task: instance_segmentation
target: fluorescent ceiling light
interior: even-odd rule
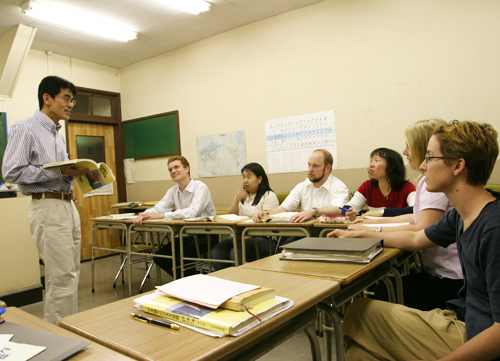
[[[43,20],[56,23],[56,24],[66,26],[75,30],[87,32],[92,34],[125,42],[132,40],[137,38],[137,33],[129,30],[118,27],[114,25],[108,24],[101,21],[77,14],[77,9],[73,12],[51,6],[33,1],[29,1],[21,6],[23,13],[30,16]]]
[[[206,12],[210,10],[211,3],[203,0],[163,0],[163,2],[169,6],[171,6],[180,10],[189,12],[195,15],[197,15],[202,12]]]

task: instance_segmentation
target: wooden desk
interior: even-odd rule
[[[377,256],[368,264],[361,264],[334,262],[295,261],[285,260],[280,260],[281,254],[278,254],[248,263],[241,266],[241,268],[261,270],[291,274],[308,277],[325,279],[339,282],[341,286],[345,286],[372,270],[386,263],[387,261],[400,254],[403,250],[392,248],[384,248],[382,252]],[[389,261],[388,265],[392,264]]]
[[[373,284],[381,280],[387,285],[390,297],[395,300],[394,289],[387,276],[392,273],[394,266],[398,264],[397,257],[403,250],[391,248],[384,248],[383,252],[367,264],[357,264],[330,262],[292,261],[278,259],[282,256],[279,254],[242,265],[238,268],[258,270],[274,273],[289,274],[311,279],[318,279],[328,280],[340,283],[341,289],[330,297],[325,304],[320,305],[320,309],[327,314],[332,322],[335,333],[334,341],[336,345],[337,361],[344,361],[343,333],[342,326],[338,313],[341,306],[348,301]],[[327,328],[327,359],[332,360],[331,347],[332,337]]]
[[[15,307],[8,307],[7,310],[3,316],[7,322],[17,323],[26,326],[42,331],[62,336],[79,339],[84,339],[84,338],[71,332],[32,315]],[[100,361],[104,360],[111,361],[131,361],[132,359],[124,355],[98,344],[98,343],[93,342],[85,348],[85,350],[68,359],[72,361]]]
[[[249,222],[239,222],[238,225],[244,227],[241,237],[242,245],[242,261],[244,265],[246,262],[246,252],[245,243],[247,238],[262,236],[263,237],[310,237],[313,232],[313,227],[316,220],[312,220],[300,223],[281,223],[261,222],[257,223]],[[271,241],[270,244],[270,254],[274,253],[271,247]]]
[[[275,288],[277,295],[290,298],[294,301],[294,307],[265,322],[254,329],[238,337],[213,338],[182,327],[177,331],[135,321],[130,316],[130,312],[138,312],[133,305],[133,297],[63,318],[59,325],[69,330],[138,360],[225,360],[236,360],[255,359],[284,340],[283,336],[291,337],[291,330],[297,331],[304,328],[301,317],[315,312],[315,305],[341,288],[337,282],[263,271],[232,267],[210,274],[225,279]]]

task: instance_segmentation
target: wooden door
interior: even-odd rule
[[[111,205],[118,203],[118,185],[116,181],[113,183],[114,195],[97,195],[89,197],[84,197],[78,185],[75,182],[74,194],[77,201],[76,206],[80,215],[82,235],[81,256],[81,260],[86,260],[91,259],[92,238],[91,229],[92,223],[88,219],[119,212],[116,210],[112,210]],[[112,170],[116,177],[117,171],[115,157],[114,125],[87,123],[69,122],[67,130],[67,142],[69,149],[69,159],[77,159],[77,146],[76,135],[97,136],[104,137],[105,151],[105,162]],[[95,240],[96,246],[111,248],[120,246],[120,231],[116,230],[103,230],[95,233]],[[96,250],[95,256],[101,256],[110,252]]]

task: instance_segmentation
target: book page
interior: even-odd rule
[[[260,288],[259,286],[245,284],[226,280],[204,275],[193,275],[169,283],[162,286],[157,287],[158,290],[166,294],[191,302],[199,304],[212,308],[216,308],[227,300],[241,293]]]

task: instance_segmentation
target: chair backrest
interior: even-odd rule
[[[500,192],[500,185],[494,184],[487,184],[483,187],[486,189],[489,189],[495,191]]]
[[[276,194],[279,202],[279,204],[283,204],[282,203],[289,194],[289,192],[285,192],[283,193],[278,193]]]

